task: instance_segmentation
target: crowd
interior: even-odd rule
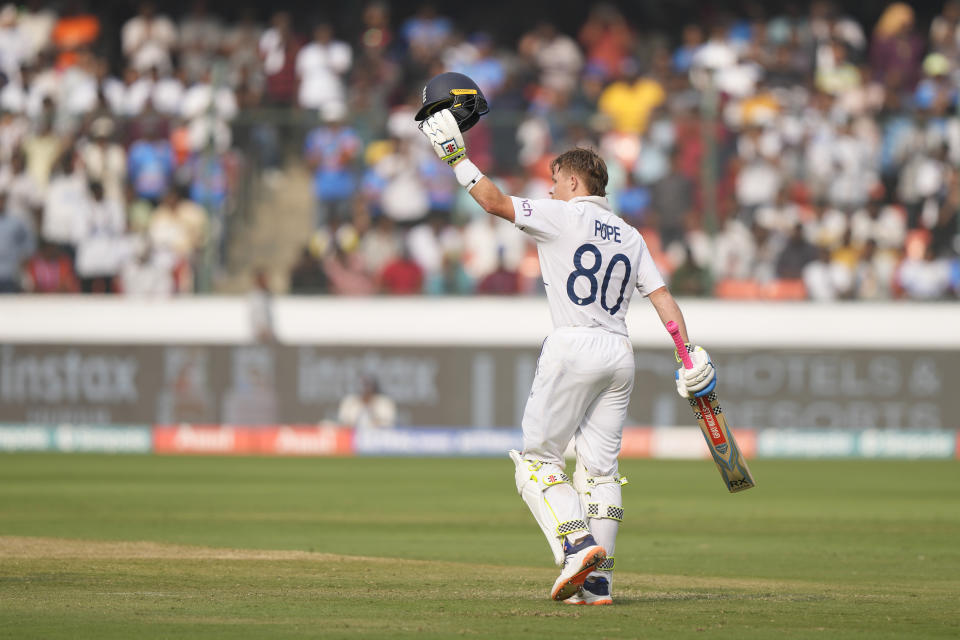
[[[248,44],[242,24],[227,30],[199,4],[177,23],[158,13],[154,4],[146,1],[117,34],[104,33],[103,16],[78,10],[79,3],[66,3],[62,12],[33,1],[21,9],[9,4],[0,9],[0,291],[110,293],[162,295],[193,291],[204,250],[217,245],[237,164],[229,123],[239,113],[238,82],[225,76],[241,71]],[[120,55],[108,56],[112,36],[118,36]]]
[[[333,14],[309,22],[280,10],[263,25],[248,11],[229,24],[198,2],[176,22],[145,2],[119,33],[122,61],[102,54],[98,17],[35,6],[0,11],[0,191],[0,286],[6,290],[189,292],[199,253],[214,241],[236,177],[238,140],[266,177],[299,161],[312,172],[314,230],[288,274],[292,293],[371,294],[528,294],[542,290],[535,248],[510,226],[483,214],[426,147],[413,119],[425,80],[444,69],[466,73],[480,85],[492,110],[466,137],[471,160],[512,194],[547,198],[551,157],[572,145],[592,146],[607,158],[613,207],[642,232],[675,294],[741,298],[830,299],[949,298],[960,294],[958,211],[960,207],[960,120],[956,113],[960,75],[960,2],[949,1],[929,24],[919,24],[907,3],[891,3],[873,24],[861,24],[827,1],[768,15],[755,3],[747,16],[715,12],[672,33],[646,30],[612,5],[593,4],[583,24],[567,32],[545,20],[514,39],[478,31],[427,4],[411,15],[393,15],[389,4],[375,0],[357,11],[353,28]],[[277,118],[259,118],[239,129],[237,114],[265,112],[264,107],[309,116],[315,123],[298,138],[296,159],[289,158]]]
[[[491,104],[491,113],[467,137],[471,158],[511,194],[544,198],[549,192],[549,159],[572,144],[601,149],[611,172],[610,196],[620,214],[641,230],[676,294],[741,298],[816,299],[951,298],[960,292],[957,213],[960,202],[960,120],[956,115],[960,62],[960,3],[949,1],[927,30],[916,24],[913,10],[904,3],[892,3],[873,25],[862,25],[828,2],[813,2],[805,12],[788,15],[715,15],[708,23],[685,25],[674,42],[669,34],[644,32],[611,5],[595,5],[577,33],[564,33],[545,21],[513,43],[495,43],[490,34],[461,32],[455,21],[426,8],[391,29],[383,5],[371,4],[356,50],[361,59],[351,72],[338,68],[349,101],[320,114],[326,121],[308,137],[303,156],[315,174],[316,234],[290,275],[293,291],[363,295],[378,291],[393,294],[523,293],[539,290],[539,274],[531,245],[478,210],[425,148],[412,120],[423,81],[438,70],[456,70],[476,79]],[[389,114],[366,139],[344,114],[384,106]],[[495,119],[496,114],[518,114],[518,120]]]

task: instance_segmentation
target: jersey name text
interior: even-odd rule
[[[620,228],[616,226],[605,224],[595,219],[595,225],[594,234],[605,240],[612,240],[617,243],[621,243],[620,236]]]

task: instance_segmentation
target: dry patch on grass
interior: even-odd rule
[[[316,553],[304,551],[214,548],[143,541],[98,541],[36,537],[0,536],[0,558],[33,559],[65,558],[122,560],[127,559],[239,560],[253,560],[276,561],[282,560],[327,562],[343,558],[334,554]],[[372,561],[381,560],[376,558],[363,558]]]
[[[83,560],[211,560],[315,563],[349,565],[359,569],[359,565],[376,566],[389,565],[394,568],[417,566],[428,566],[437,570],[497,575],[514,572],[516,568],[468,563],[344,555],[296,550],[276,550],[217,548],[146,541],[112,541],[65,539],[42,537],[0,536],[0,560],[78,559]],[[825,585],[792,581],[645,574],[618,572],[617,579],[619,593],[644,598],[656,594],[660,597],[684,597],[678,590],[695,590],[765,594],[791,592],[822,591]],[[541,575],[553,576],[554,568],[524,568],[524,574],[535,580]]]
[[[298,550],[277,550],[218,548],[147,541],[101,541],[36,537],[0,536],[0,564],[5,560],[23,561],[61,559],[118,561],[129,560],[183,560],[277,562],[350,566],[361,575],[367,571],[429,570],[438,574],[482,576],[490,580],[516,575],[517,567],[383,557],[355,556]],[[878,585],[866,592],[860,588],[807,581],[664,574],[644,574],[619,571],[617,575],[617,592],[621,600],[639,602],[698,599],[703,600],[763,600],[805,602],[851,598],[877,600],[901,596],[900,589]],[[522,568],[523,574],[535,583],[552,580],[556,570],[548,567]]]

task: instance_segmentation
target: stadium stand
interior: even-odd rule
[[[611,168],[610,197],[621,214],[643,232],[662,270],[689,294],[741,299],[950,299],[960,295],[958,212],[960,205],[960,118],[956,116],[960,75],[960,3],[952,1],[924,25],[905,3],[891,3],[870,23],[852,18],[837,4],[817,1],[790,11],[716,12],[676,33],[645,27],[612,4],[593,4],[576,30],[545,21],[517,38],[472,29],[470,21],[425,5],[414,11],[393,10],[385,1],[338,9],[354,19],[281,10],[267,17],[252,11],[213,13],[199,0],[174,16],[148,0],[117,27],[109,12],[36,2],[0,12],[0,291],[81,292],[156,296],[246,290],[251,274],[265,269],[272,289],[305,294],[537,295],[543,291],[529,244],[509,227],[487,219],[425,146],[412,119],[424,80],[443,69],[464,72],[479,82],[492,111],[467,137],[472,160],[516,195],[547,197],[550,158],[574,143],[599,148]]]

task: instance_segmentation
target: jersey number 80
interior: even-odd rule
[[[606,268],[603,279],[602,284],[598,283],[596,275],[600,270],[602,257],[599,249],[590,242],[579,246],[573,257],[573,264],[575,269],[569,276],[567,282],[567,293],[572,302],[579,306],[586,306],[596,301],[599,287],[601,307],[612,315],[616,315],[622,304],[627,285],[631,274],[631,266],[628,258],[624,254],[618,253],[614,255]],[[620,286],[619,296],[612,307],[607,306],[608,287],[615,267],[619,263],[623,263],[625,270]],[[581,297],[576,294],[574,286],[578,278],[587,278],[590,288],[587,297]],[[585,268],[582,263],[582,255],[588,252],[592,254],[594,259],[591,267]]]

